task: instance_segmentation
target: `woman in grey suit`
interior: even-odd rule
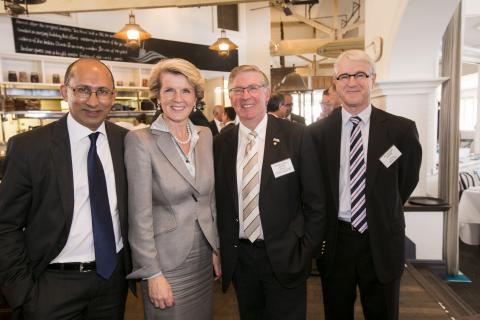
[[[149,81],[149,88],[164,112],[148,128],[129,132],[125,141],[125,159],[127,171],[129,195],[129,240],[132,251],[133,271],[127,278],[142,280],[145,319],[212,319],[212,264],[215,279],[221,276],[217,238],[212,147],[212,137],[209,128],[194,125],[188,118],[195,104],[203,98],[204,80],[196,66],[182,59],[166,59],[158,63],[152,71]]]

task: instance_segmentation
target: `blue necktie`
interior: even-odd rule
[[[116,252],[116,246],[112,220],[109,203],[106,181],[102,164],[97,153],[96,142],[100,132],[96,132],[89,135],[91,143],[87,158],[87,164],[89,188],[89,192],[91,211],[95,253],[96,269],[97,273],[104,279],[109,279],[115,269],[117,263]]]
[[[350,180],[351,202],[351,226],[361,233],[362,233],[368,228],[367,224],[365,192],[366,178],[366,166],[364,156],[362,134],[359,124],[361,120],[358,116],[349,118],[353,125],[351,130],[350,139]]]

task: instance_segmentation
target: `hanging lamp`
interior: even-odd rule
[[[114,34],[114,38],[125,40],[128,46],[136,47],[140,46],[140,43],[145,40],[150,38],[151,34],[147,32],[135,22],[135,16],[131,10],[129,17],[129,23],[124,26],[121,30]]]
[[[219,56],[224,56],[224,57],[229,55],[231,50],[235,50],[239,47],[228,38],[226,36],[226,32],[223,28],[221,31],[221,36],[208,48],[211,50],[217,51]]]

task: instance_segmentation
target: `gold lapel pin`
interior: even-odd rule
[[[273,138],[273,145],[276,146],[280,141],[278,138]]]

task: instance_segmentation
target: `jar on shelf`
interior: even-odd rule
[[[117,81],[116,84],[116,86],[120,87],[124,85],[123,81]]]
[[[52,83],[58,83],[62,82],[60,80],[60,75],[58,74],[52,74]]]
[[[20,71],[19,74],[19,82],[28,82],[28,79],[27,72],[23,71]]]
[[[142,87],[148,87],[148,79],[142,79]]]
[[[17,80],[18,82],[17,75],[16,71],[8,71],[8,81],[11,82],[17,82]]]
[[[32,72],[30,77],[30,81],[33,83],[37,83],[41,82],[39,80],[39,74],[36,72]]]

